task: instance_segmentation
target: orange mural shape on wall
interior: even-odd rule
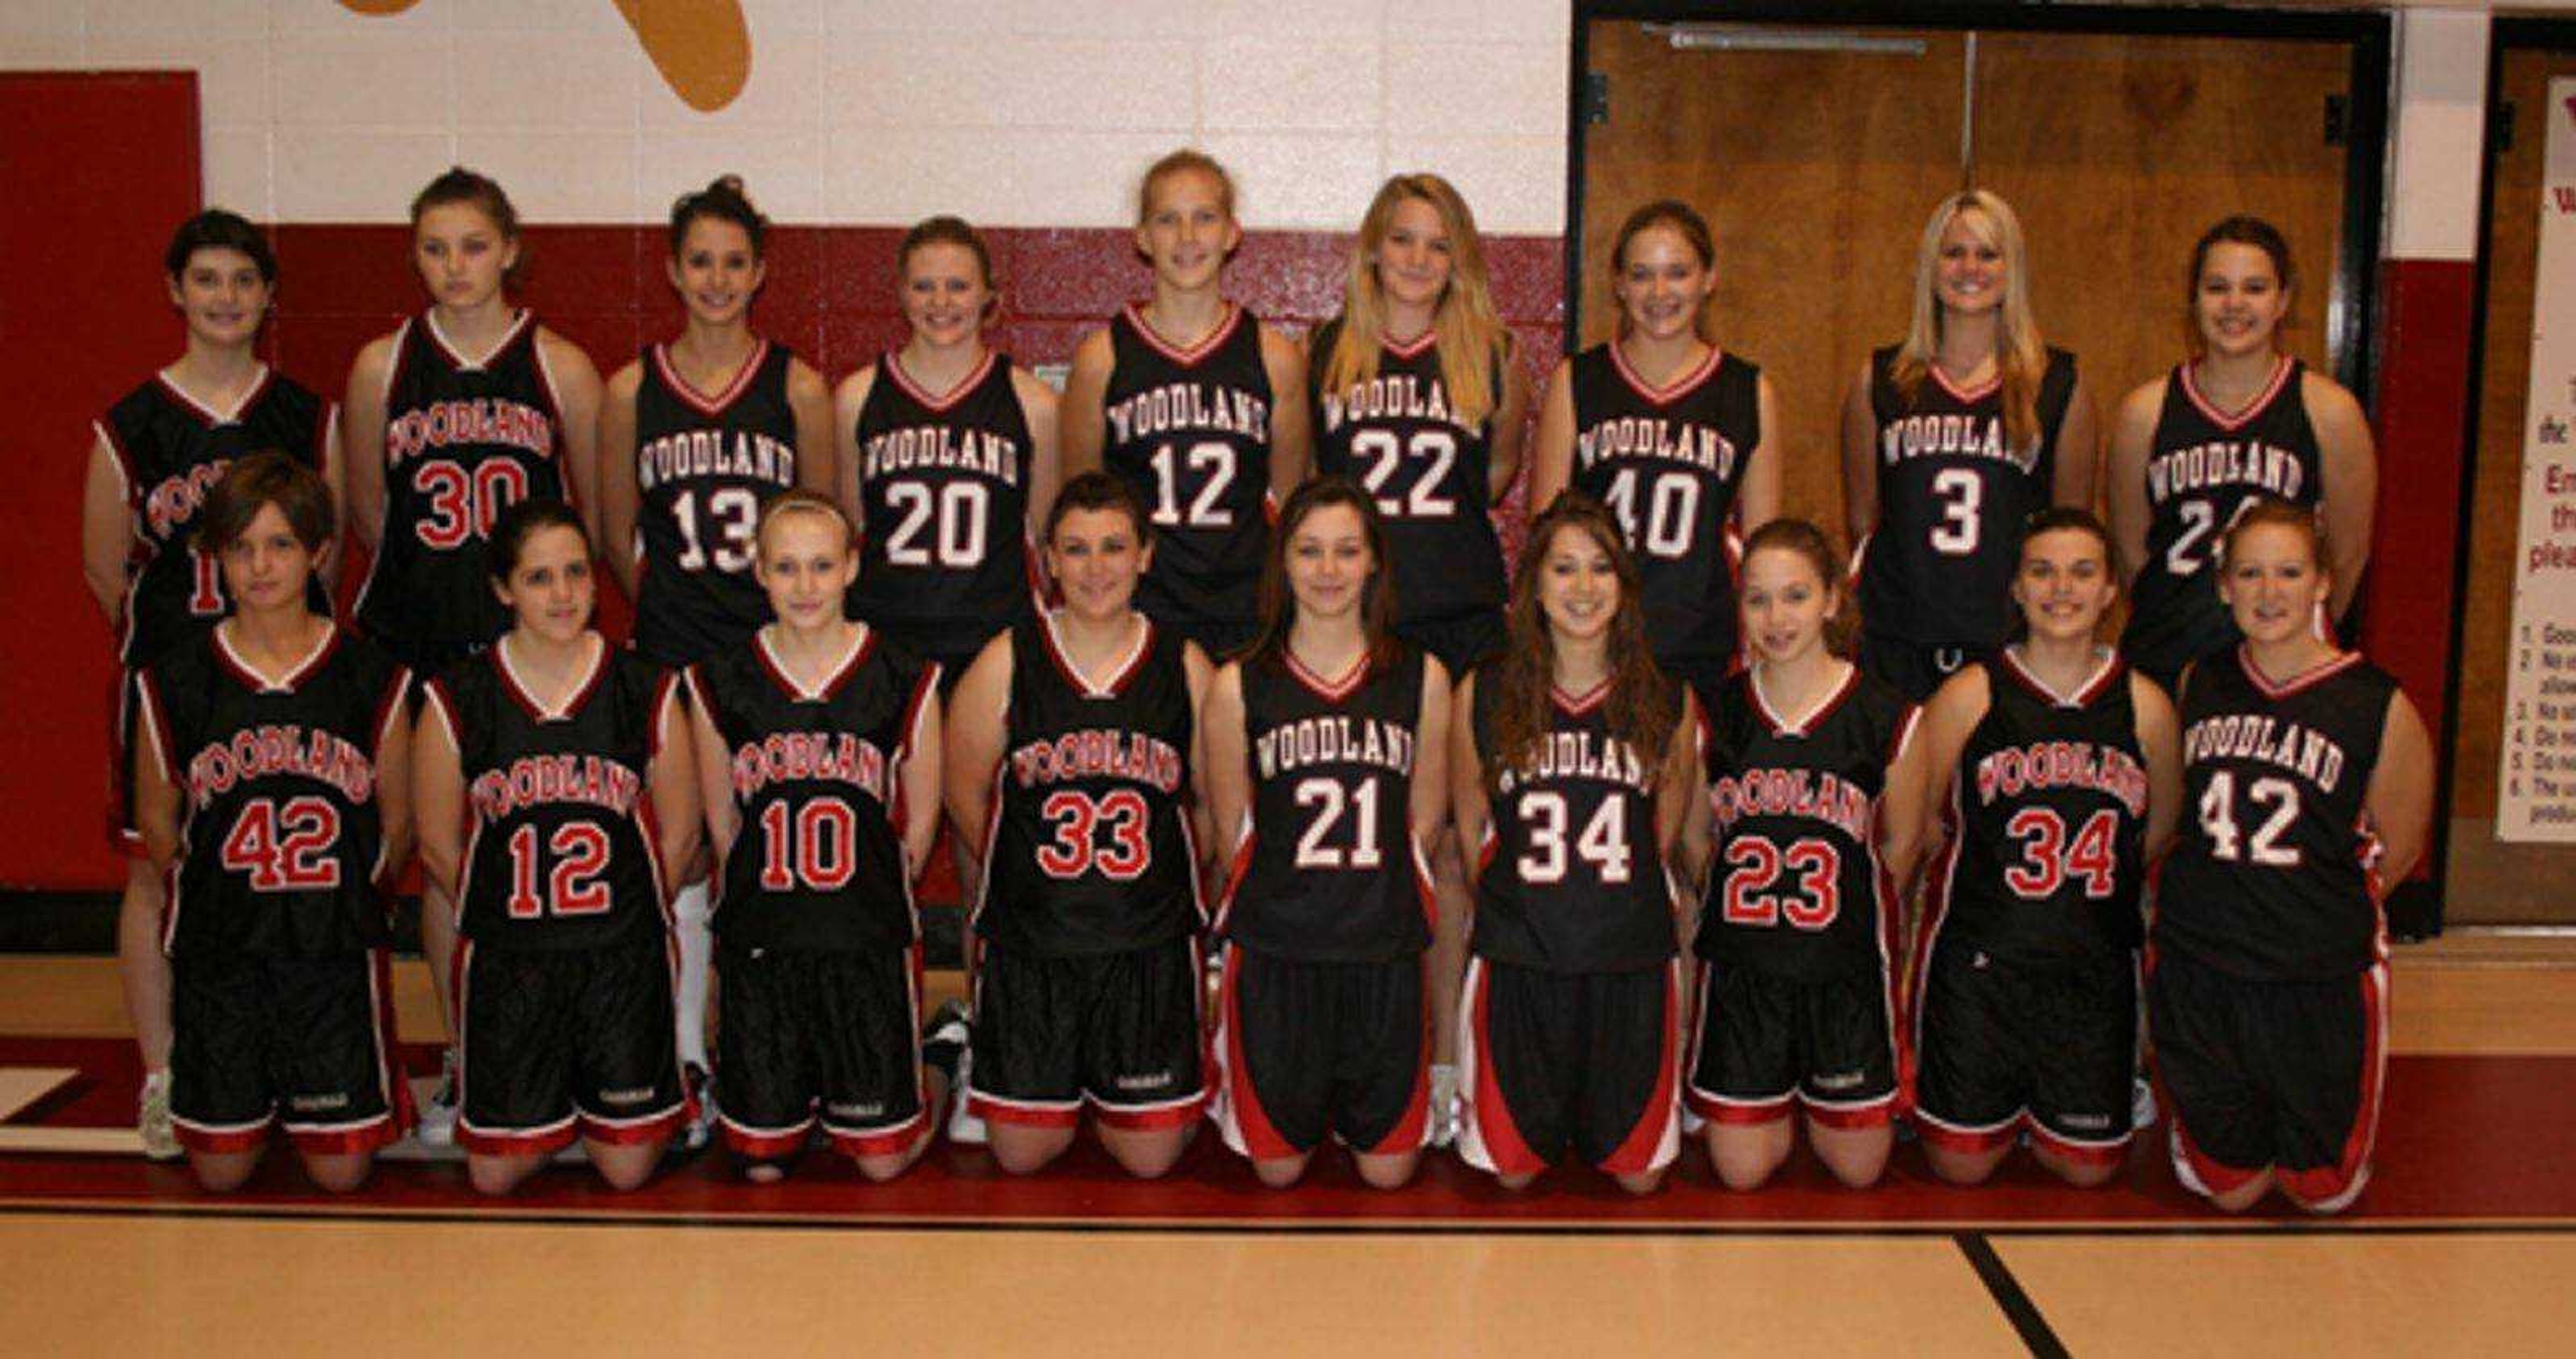
[[[611,0],[672,92],[694,109],[710,113],[729,105],[747,84],[751,62],[749,33],[739,0]],[[414,8],[420,0],[339,0],[343,7],[357,14],[376,16],[399,14]]]

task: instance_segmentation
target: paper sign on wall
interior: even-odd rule
[[[2539,221],[2535,304],[2504,722],[2500,751],[2497,838],[2507,841],[2576,842],[2576,78],[2550,81]]]

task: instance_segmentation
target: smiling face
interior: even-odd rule
[[[2024,615],[2032,637],[2052,640],[2090,640],[2118,590],[2101,539],[2082,529],[2060,528],[2034,534],[2025,540],[2011,593]]]
[[[167,281],[171,300],[180,313],[192,338],[214,347],[243,347],[254,341],[271,301],[272,285],[250,256],[229,247],[207,246],[193,250],[181,272]]]
[[[2219,580],[2220,593],[2240,630],[2252,641],[2274,644],[2314,630],[2316,615],[2330,592],[2329,575],[2317,559],[2315,539],[2308,533],[2287,524],[2260,523],[2241,526],[2229,535]]]
[[[1118,508],[1075,508],[1065,512],[1050,535],[1047,550],[1049,567],[1062,590],[1067,611],[1087,621],[1109,621],[1126,613],[1138,580],[1150,563],[1152,546],[1141,537],[1140,527],[1128,513]]]
[[[578,639],[588,624],[595,597],[595,583],[587,545],[580,531],[557,523],[535,528],[524,541],[506,582],[495,583],[495,593],[512,612],[517,630],[549,642],[568,643]]]
[[[708,325],[730,325],[742,319],[765,278],[765,264],[754,248],[749,234],[739,223],[704,214],[691,219],[677,254],[666,265],[668,277],[693,319]]]
[[[490,301],[501,291],[508,270],[518,258],[518,242],[504,233],[498,223],[472,202],[449,202],[423,208],[415,223],[415,264],[425,285],[438,304],[461,312]]]
[[[2203,259],[2194,295],[2194,321],[2205,346],[2213,356],[2233,357],[2275,351],[2279,328],[2290,307],[2290,295],[2270,254],[2256,245],[2223,240],[2211,246]]]
[[[815,633],[841,620],[844,597],[856,574],[858,562],[843,521],[827,510],[817,508],[777,514],[762,526],[754,571],[780,623],[792,631]]]
[[[1615,289],[1630,335],[1651,340],[1671,340],[1694,335],[1699,315],[1716,282],[1712,263],[1702,257],[1679,230],[1669,225],[1657,224],[1640,229],[1628,241]]]
[[[1991,312],[2001,305],[2009,278],[2009,267],[1989,221],[1980,213],[1969,209],[1953,215],[1941,238],[1934,268],[1935,295],[1945,312],[1966,315]]]
[[[1197,290],[1212,286],[1228,255],[1240,243],[1241,231],[1226,203],[1224,184],[1213,175],[1201,169],[1186,167],[1165,172],[1148,188],[1146,218],[1135,230],[1136,247],[1152,264],[1158,281],[1177,290]]]
[[[1759,549],[1745,559],[1740,588],[1743,631],[1762,660],[1775,665],[1802,659],[1824,646],[1824,625],[1840,611],[1840,591],[1822,576],[1806,553],[1780,546]]]
[[[315,565],[315,551],[300,540],[282,510],[274,503],[263,503],[244,531],[221,548],[219,564],[228,594],[244,612],[264,612],[300,606]]]
[[[1289,534],[1286,556],[1286,576],[1300,616],[1309,619],[1338,619],[1356,616],[1364,601],[1366,588],[1377,569],[1362,516],[1356,509],[1344,504],[1327,504],[1307,513]]]
[[[1551,534],[1541,558],[1537,594],[1542,616],[1558,643],[1606,641],[1621,604],[1621,587],[1612,549],[1581,524],[1561,524]]]
[[[1405,198],[1398,202],[1390,216],[1384,237],[1375,250],[1375,265],[1380,286],[1390,304],[1425,311],[1436,309],[1448,286],[1454,264],[1452,241],[1439,209],[1425,198]]]
[[[975,251],[955,242],[936,241],[915,247],[902,262],[901,306],[915,337],[930,346],[946,348],[976,340],[994,296]]]

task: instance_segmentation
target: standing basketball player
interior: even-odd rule
[[[980,234],[958,217],[941,216],[914,225],[898,248],[899,296],[910,331],[906,344],[842,380],[834,414],[841,439],[840,493],[864,530],[863,557],[852,604],[859,617],[940,667],[942,684],[953,687],[996,633],[1032,616],[1038,576],[1029,526],[1046,518],[1058,480],[1055,393],[1032,373],[986,345],[983,332],[999,303],[988,250]]]
[[[1130,1174],[1149,1179],[1168,1172],[1188,1143],[1208,1093],[1202,1066],[1199,869],[1192,808],[1198,709],[1210,668],[1198,646],[1131,606],[1154,551],[1143,506],[1122,480],[1094,471],[1067,480],[1044,528],[1047,563],[1065,602],[991,640],[952,695],[945,801],[956,827],[984,832],[967,1097],[1001,1167],[1015,1175],[1039,1170],[1071,1146],[1084,1108],[1095,1111],[1101,1142]]]
[[[1214,931],[1225,941],[1214,1050],[1218,1068],[1216,1120],[1228,1145],[1251,1160],[1266,1185],[1293,1185],[1328,1134],[1350,1147],[1363,1181],[1391,1189],[1409,1180],[1432,1133],[1430,1074],[1432,1009],[1424,975],[1435,910],[1425,850],[1445,823],[1449,679],[1438,659],[1392,635],[1386,528],[1368,491],[1337,477],[1303,484],[1285,504],[1263,583],[1264,632],[1252,652],[1219,670],[1206,703],[1207,795],[1215,826],[1235,847]]]
[[[459,1033],[457,1140],[478,1191],[507,1194],[577,1135],[602,1179],[619,1190],[641,1186],[688,1110],[676,1050],[668,873],[697,851],[700,814],[688,727],[672,676],[633,652],[610,645],[589,626],[595,595],[591,547],[577,515],[560,501],[538,498],[506,509],[489,533],[490,588],[514,618],[512,628],[483,652],[455,662],[429,685],[414,749],[423,866],[456,905],[458,947],[452,1003]]]
[[[2107,531],[2086,509],[2045,509],[2027,525],[2010,593],[2023,621],[2022,638],[1951,676],[1926,707],[1922,727],[1932,795],[1946,799],[1947,838],[1930,863],[1924,920],[1912,963],[1916,1124],[1933,1171],[1954,1184],[1983,1182],[2026,1132],[2035,1160],[2072,1185],[2100,1185],[2121,1168],[2130,1142],[2138,1028],[2137,957],[2143,875],[2169,842],[2180,799],[2180,756],[2171,701],[2095,637],[2118,584]]]
[[[2111,440],[2108,505],[2115,540],[2132,576],[2130,616],[2120,645],[2132,664],[2172,690],[2185,666],[2233,647],[2242,636],[2219,597],[2215,569],[2219,540],[2246,508],[2263,496],[2317,509],[2338,558],[2327,564],[2333,588],[2321,624],[2340,621],[2358,589],[2371,534],[2378,471],[2366,418],[2349,391],[2283,351],[2295,280],[2288,244],[2275,227],[2257,218],[2237,216],[2213,225],[2195,246],[2187,290],[2187,320],[2193,353],[2169,373],[2130,392],[2120,406]]]
[[[826,496],[798,491],[772,501],[758,528],[758,575],[776,619],[741,648],[711,656],[688,670],[699,775],[722,891],[716,926],[722,938],[719,1100],[725,1139],[756,1181],[778,1180],[818,1123],[870,1180],[886,1180],[908,1168],[931,1142],[948,1075],[926,1072],[919,1043],[921,952],[911,884],[936,835],[940,803],[938,669],[871,626],[844,618],[843,603],[857,563],[852,525]]]
[[[1509,647],[1461,683],[1452,735],[1452,788],[1461,840],[1478,846],[1474,918],[1460,1015],[1461,1155],[1509,1189],[1526,1186],[1570,1148],[1635,1194],[1657,1189],[1677,1152],[1684,996],[1677,947],[1678,896],[1665,867],[1693,784],[1690,697],[1652,662],[1637,577],[1609,511],[1580,494],[1561,497],[1537,518],[1508,603]]]
[[[432,180],[412,202],[413,263],[432,299],[427,310],[363,348],[353,364],[344,414],[352,527],[374,558],[354,610],[356,624],[424,679],[487,645],[510,625],[488,582],[487,540],[502,510],[526,497],[570,497],[591,506],[600,383],[582,350],[509,303],[504,286],[521,257],[515,210],[498,183],[457,166]],[[422,947],[443,1002],[452,993],[453,909],[435,880],[424,882]],[[424,1136],[443,1141],[452,1104],[452,1070],[424,1127]]]
[[[1947,675],[2000,647],[2015,618],[2007,600],[2025,520],[2049,504],[2083,507],[2090,504],[2099,445],[2093,397],[2067,351],[2045,346],[2031,311],[2028,258],[2017,218],[2003,199],[1982,189],[1944,199],[1927,224],[1918,254],[1912,322],[1903,342],[1873,352],[1849,390],[1843,412],[1843,484],[1847,522],[1859,557],[1860,664],[1915,703],[1927,699]]]
[[[2381,896],[2411,870],[2428,837],[2434,773],[2429,738],[2414,708],[2387,673],[2316,635],[2315,612],[2339,586],[2329,572],[2331,534],[2304,508],[2264,498],[2236,518],[2218,555],[2219,590],[2246,642],[2192,663],[2179,698],[2185,806],[2194,810],[2162,872],[2151,936],[2148,1015],[2160,1076],[2173,1101],[2172,1155],[2181,1182],[2226,1212],[2248,1209],[2273,1187],[2310,1212],[2340,1212],[2367,1184],[2385,1075],[2388,977]]]
[[[183,356],[131,392],[95,422],[85,475],[82,538],[85,579],[120,640],[121,679],[111,740],[110,837],[129,863],[118,919],[118,950],[126,1003],[145,1068],[139,1123],[147,1154],[161,1160],[179,1155],[169,1118],[170,980],[160,943],[163,890],[131,817],[132,672],[203,629],[229,607],[216,555],[193,544],[201,509],[231,460],[255,449],[275,449],[320,473],[336,509],[340,471],[331,404],[259,360],[255,346],[276,286],[276,263],[266,238],[242,217],[217,208],[189,218],[174,234],[164,257],[164,286],[187,331]],[[315,544],[317,577],[337,560],[328,540]],[[327,592],[316,584],[310,604],[323,616],[330,614]]]
[[[796,485],[828,492],[832,470],[829,393],[820,375],[786,348],[751,331],[748,312],[765,276],[766,220],[745,197],[740,180],[727,175],[674,203],[666,275],[684,303],[688,321],[677,340],[648,347],[609,381],[600,414],[601,519],[606,561],[636,604],[634,647],[648,659],[672,669],[743,650],[771,611],[753,571],[756,533],[763,503]],[[679,866],[685,879],[672,907],[681,957],[679,1056],[694,1079],[707,1065],[705,1025],[711,958],[708,884],[693,865]]]
[[[1125,482],[1148,507],[1156,545],[1136,599],[1143,611],[1217,657],[1233,653],[1251,640],[1257,620],[1257,584],[1266,550],[1269,515],[1306,473],[1311,454],[1305,368],[1295,343],[1221,294],[1222,269],[1242,238],[1232,180],[1216,161],[1197,151],[1182,149],[1157,160],[1141,182],[1135,244],[1155,275],[1151,300],[1131,305],[1078,344],[1065,388],[1063,450],[1067,475],[1104,467]]]
[[[137,816],[154,858],[167,868],[172,886],[166,938],[175,979],[172,1117],[200,1184],[218,1192],[239,1187],[257,1167],[274,1125],[282,1124],[316,1184],[343,1193],[364,1182],[375,1150],[402,1136],[412,1108],[393,1050],[386,875],[407,858],[408,674],[381,651],[308,606],[308,584],[337,527],[329,490],[317,472],[281,453],[262,451],[240,458],[204,500],[203,547],[220,561],[235,614],[167,651],[138,675]]]
[[[1624,222],[1612,247],[1613,288],[1620,304],[1618,337],[1559,364],[1542,404],[1532,463],[1530,503],[1544,506],[1569,484],[1608,504],[1623,526],[1641,578],[1648,635],[1660,668],[1705,692],[1738,664],[1733,571],[1739,539],[1777,514],[1781,468],[1769,441],[1778,424],[1776,395],[1756,365],[1720,350],[1708,337],[1705,312],[1716,281],[1713,240],[1704,219],[1687,204],[1666,200],[1640,207]]]
[[[1924,761],[1915,707],[1838,654],[1841,639],[1829,635],[1845,608],[1841,565],[1820,529],[1803,520],[1779,520],[1753,534],[1744,560],[1742,618],[1754,663],[1704,694],[1705,808],[1693,811],[1691,835],[1714,829],[1698,932],[1698,1026],[1687,1099],[1704,1122],[1712,1161],[1727,1187],[1747,1191],[1769,1180],[1793,1149],[1793,1113],[1802,1109],[1809,1144],[1838,1180],[1856,1189],[1875,1183],[1885,1166],[1902,1089],[1895,992],[1899,885],[1911,874],[1918,842]]]
[[[1372,202],[1355,243],[1341,314],[1311,337],[1307,355],[1315,379],[1316,459],[1320,472],[1354,478],[1370,492],[1385,523],[1395,607],[1391,628],[1438,659],[1446,675],[1458,677],[1501,648],[1507,577],[1491,510],[1517,476],[1529,391],[1509,333],[1496,312],[1479,236],[1467,206],[1451,185],[1434,174],[1390,178]],[[1470,905],[1460,847],[1443,821],[1428,842],[1440,906],[1431,972],[1436,1013],[1432,1113],[1434,1139],[1444,1145],[1454,1130],[1456,1005]]]

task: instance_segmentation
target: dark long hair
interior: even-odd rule
[[[1345,477],[1328,476],[1302,483],[1288,498],[1272,531],[1259,586],[1260,631],[1254,644],[1244,653],[1245,663],[1284,666],[1290,635],[1295,620],[1296,602],[1287,574],[1287,560],[1297,528],[1314,513],[1333,506],[1346,506],[1358,514],[1372,562],[1371,574],[1361,593],[1361,617],[1368,673],[1375,674],[1393,662],[1398,648],[1390,629],[1397,608],[1384,521],[1371,496]]]
[[[1607,654],[1611,688],[1604,705],[1610,732],[1647,764],[1662,764],[1682,709],[1678,689],[1656,666],[1646,636],[1639,575],[1618,524],[1601,502],[1577,490],[1562,492],[1532,524],[1507,605],[1507,646],[1503,655],[1485,664],[1479,684],[1494,685],[1495,743],[1486,781],[1492,787],[1503,768],[1531,764],[1548,725],[1555,666],[1553,639],[1539,600],[1539,580],[1556,534],[1583,532],[1609,556],[1619,583],[1620,601],[1609,626]]]

